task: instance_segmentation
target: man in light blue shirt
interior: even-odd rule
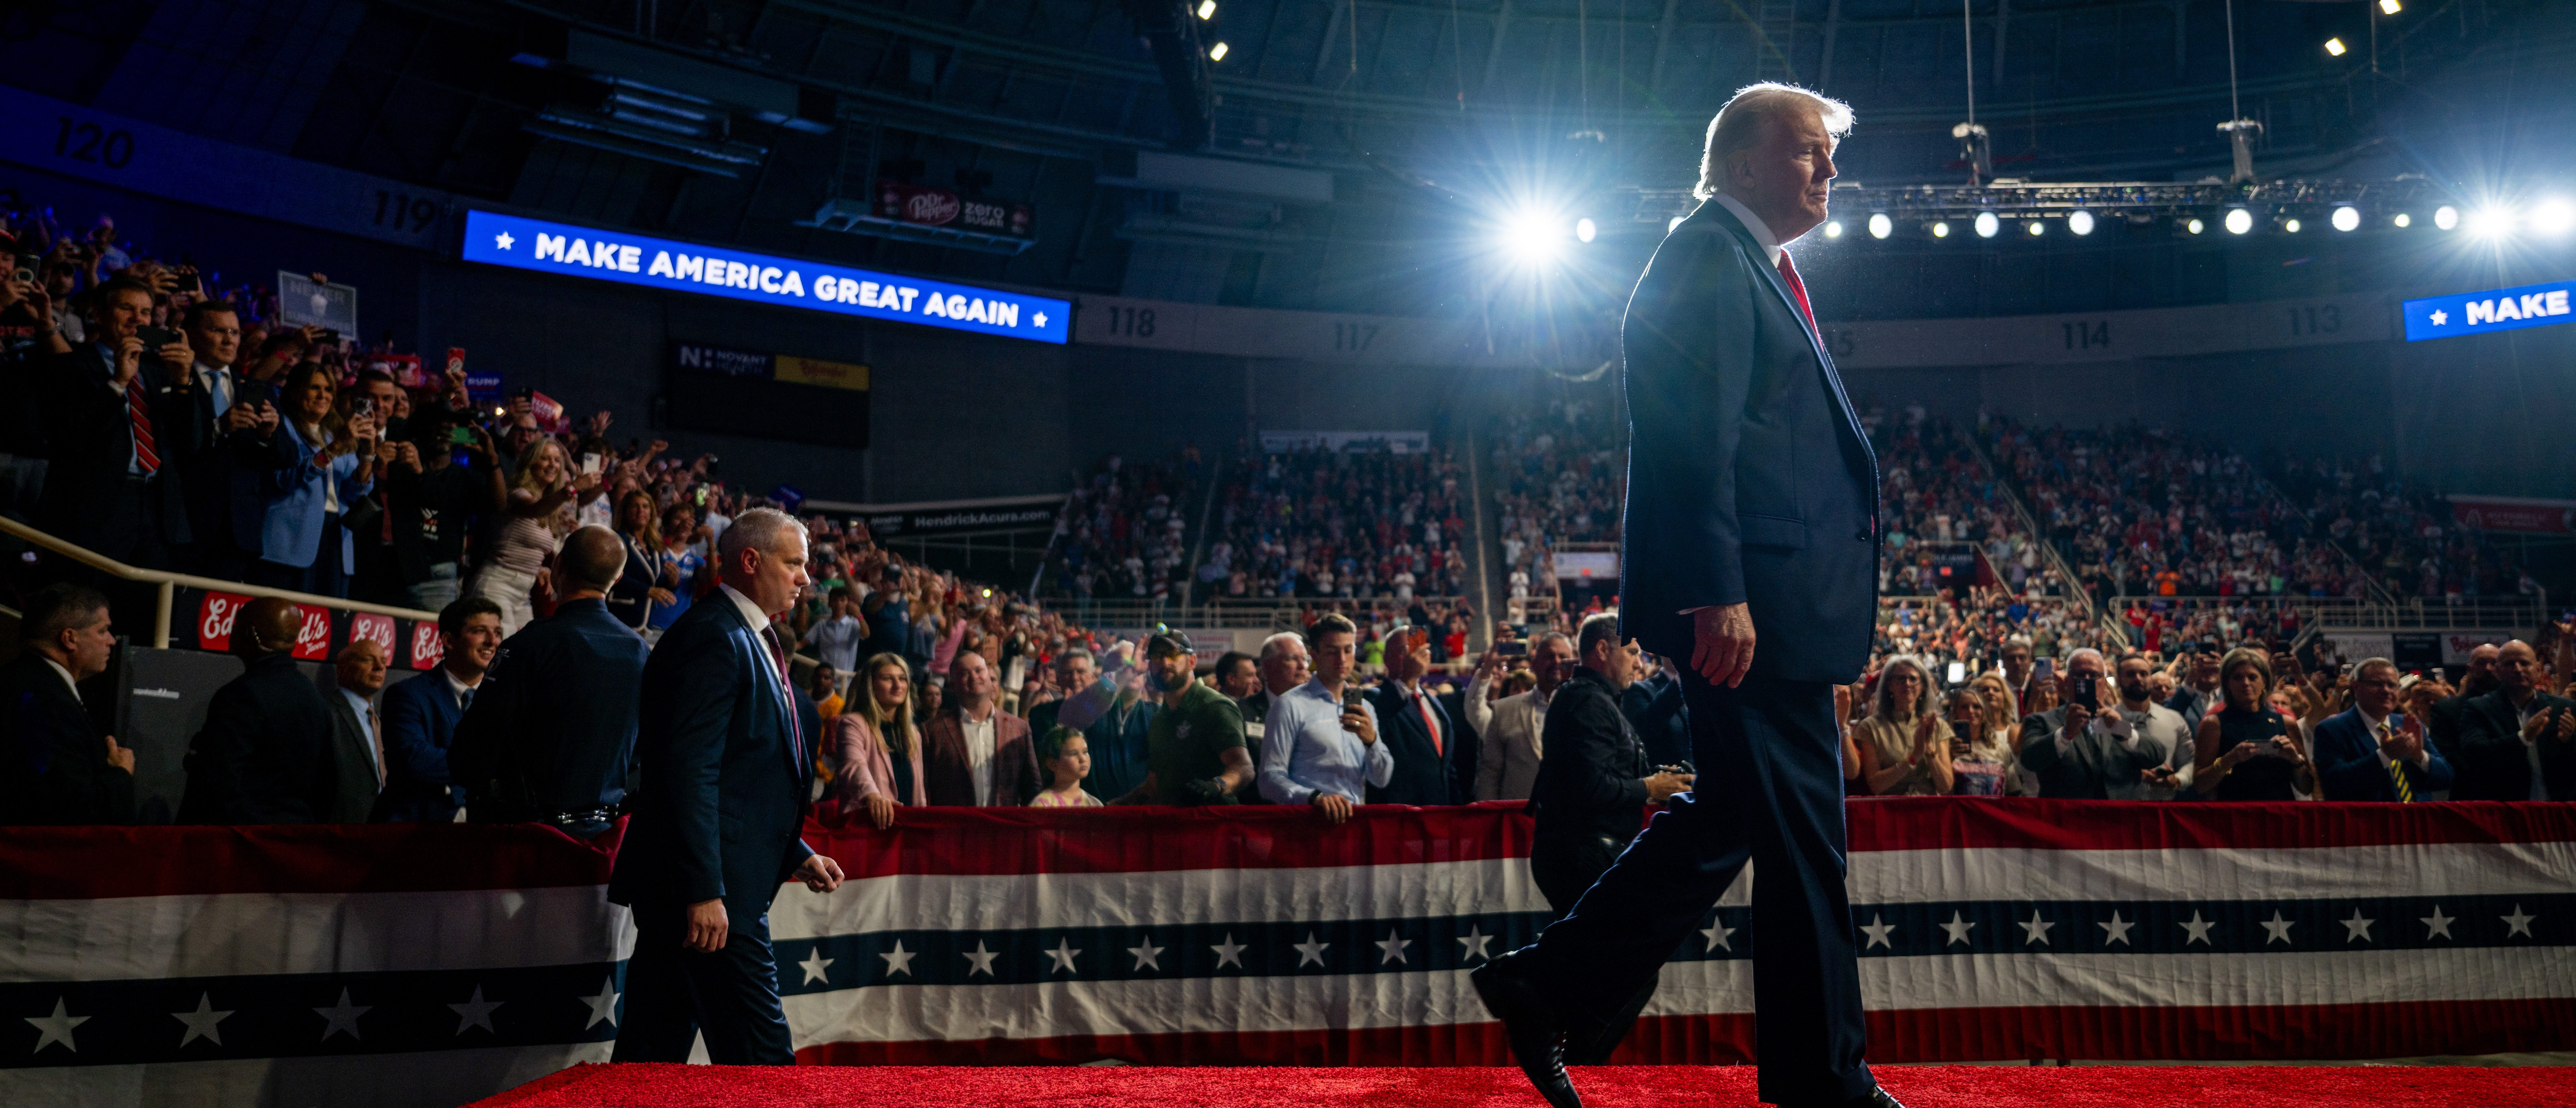
[[[1347,820],[1369,785],[1384,787],[1391,779],[1395,763],[1385,744],[1379,743],[1374,708],[1360,700],[1347,707],[1343,702],[1346,681],[1355,664],[1355,625],[1339,614],[1326,614],[1307,630],[1315,679],[1274,698],[1264,722],[1258,790],[1273,803],[1316,806],[1334,824]]]

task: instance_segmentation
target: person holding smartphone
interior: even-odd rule
[[[2202,720],[2195,744],[2195,787],[2204,798],[2221,801],[2284,801],[2317,795],[2316,773],[2291,721],[2265,703],[2274,676],[2270,661],[2258,650],[2239,647],[2221,659],[2221,706]]]
[[[2163,765],[2170,751],[2144,735],[2111,706],[2111,684],[2104,657],[2097,649],[2081,648],[2069,655],[2056,687],[2062,703],[2024,718],[2020,754],[2023,767],[2038,778],[2042,798],[2089,799],[2135,799],[2138,787]]]
[[[1365,796],[1365,785],[1386,786],[1393,777],[1394,761],[1386,746],[1379,742],[1376,711],[1349,680],[1356,665],[1357,626],[1339,613],[1327,613],[1308,628],[1314,679],[1276,698],[1266,715],[1257,787],[1264,799],[1283,805],[1312,805],[1329,823],[1345,822]]]

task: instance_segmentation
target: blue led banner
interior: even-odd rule
[[[2576,314],[2571,314],[2570,291],[2576,288],[2575,280],[2404,301],[2403,310],[2407,340],[2411,342],[2576,322]]]
[[[1069,340],[1071,305],[1066,301],[609,231],[475,210],[467,214],[462,256],[467,260],[543,272],[1055,343]]]

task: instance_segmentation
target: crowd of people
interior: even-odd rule
[[[1073,491],[1053,553],[1055,574],[1052,595],[1075,598],[1172,600],[1177,588],[1185,600],[1190,587],[1188,535],[1191,517],[1199,510],[1205,463],[1197,447],[1189,446],[1172,461],[1132,464],[1119,455],[1108,455]]]
[[[1553,554],[1569,544],[1615,545],[1619,540],[1625,490],[1625,455],[1615,417],[1602,395],[1575,389],[1545,401],[1545,407],[1504,415],[1489,428],[1490,466],[1487,477],[1497,511],[1501,566],[1508,597],[1525,610],[1533,597],[1564,604],[1563,585]]]
[[[2323,457],[2301,458],[2285,451],[2272,458],[2270,468],[2280,486],[2311,521],[2311,533],[2331,539],[2391,595],[2457,603],[2483,597],[2530,596],[2540,592],[2537,582],[2485,533],[2455,524],[2448,503],[2392,473],[2377,454],[2360,461]]]
[[[1427,452],[1308,450],[1280,453],[1237,452],[1218,491],[1209,539],[1197,575],[1213,587],[1218,599],[1393,601],[1401,607],[1420,597],[1454,598],[1464,595],[1469,566],[1464,548],[1470,542],[1463,472],[1450,450],[1437,448]]]

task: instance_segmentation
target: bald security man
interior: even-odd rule
[[[611,529],[593,524],[570,533],[557,557],[555,580],[566,590],[553,615],[528,625],[501,645],[473,703],[459,723],[449,758],[456,780],[466,787],[468,819],[480,823],[541,822],[581,838],[607,831],[625,804],[637,730],[638,695],[649,650],[638,634],[609,611],[606,600],[627,567],[624,541]]]
[[[293,602],[264,596],[243,607],[236,620],[232,644],[247,662],[244,674],[216,690],[204,724],[191,743],[184,762],[188,779],[175,822],[184,824],[240,825],[313,823],[329,817],[339,782],[330,710],[315,682],[296,666],[292,654],[303,619]]]

